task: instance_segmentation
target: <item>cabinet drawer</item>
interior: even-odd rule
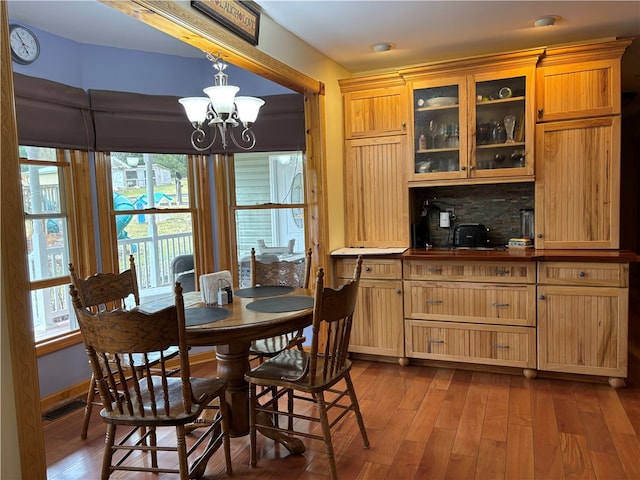
[[[535,326],[536,322],[536,308],[535,285],[508,285],[453,282],[428,282],[404,281],[405,300],[404,309],[406,318],[460,322],[468,322],[489,324]]]
[[[527,368],[536,368],[536,328],[474,325],[457,323],[405,320],[406,340],[406,353],[408,357],[509,366]]]
[[[462,281],[513,283],[535,283],[535,263],[531,262],[526,263],[520,262],[499,262],[495,263],[485,262],[465,262],[449,261],[445,262],[413,260],[405,261],[405,278],[411,280],[429,280]]]
[[[538,265],[538,283],[543,284],[566,285],[595,286],[603,286],[624,287],[628,286],[628,264],[620,264],[584,263],[572,262],[540,262]]]
[[[398,259],[380,259],[364,258],[362,265],[361,278],[366,279],[402,279],[402,262]],[[349,258],[336,260],[335,265],[337,278],[352,278],[356,262],[356,258]]]

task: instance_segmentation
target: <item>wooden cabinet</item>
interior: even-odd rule
[[[612,116],[570,121],[537,124],[536,137],[535,232],[535,247],[540,249],[619,249],[620,223],[620,116]]]
[[[381,246],[388,247],[395,246],[406,247],[410,244],[408,193],[405,165],[407,153],[407,120],[408,116],[407,91],[404,81],[398,75],[381,75],[362,79],[340,81],[343,94],[345,117],[345,169],[344,182],[345,204],[345,242],[346,246],[369,247]]]
[[[496,180],[515,181],[532,180],[534,171],[534,103],[535,65],[542,50],[518,58],[488,57],[475,64],[464,62],[433,71],[412,70],[404,74],[411,79],[409,84],[413,97],[413,126],[411,130],[413,151],[409,163],[409,182],[440,181],[457,181],[461,183],[482,183]]]
[[[535,247],[540,249],[619,249],[620,187],[620,87],[620,59],[631,40],[614,41],[547,49],[537,71],[537,98],[536,156]]]
[[[357,91],[348,91],[343,94],[344,106],[345,130],[345,138],[355,138],[377,136],[386,136],[396,134],[405,134],[407,130],[407,112],[408,112],[406,87],[404,85],[376,88]],[[347,82],[342,82],[343,87]]]
[[[624,385],[624,379],[627,375],[628,291],[628,264],[581,264],[558,262],[540,262],[538,269],[538,358],[540,370],[592,375],[608,376],[610,384],[615,387]]]
[[[397,357],[401,360],[404,356],[404,335],[402,310],[402,261],[398,259],[385,259],[365,258],[363,262],[357,302],[352,329],[350,342],[349,351],[366,354]],[[334,259],[335,272],[339,284],[344,283],[352,277],[356,260],[352,258]]]
[[[346,141],[345,174],[345,229],[346,245],[353,247],[373,247],[377,246],[390,247],[405,247],[409,245],[408,191],[406,185],[406,175],[403,166],[406,154],[406,135],[399,136],[365,138]]]
[[[519,367],[525,369],[525,375],[535,377],[536,359],[536,315],[535,264],[531,262],[508,262],[504,263],[406,260],[404,270],[404,284],[405,346],[407,357]]]
[[[620,59],[631,39],[599,43],[552,48],[547,48],[536,74],[537,90],[536,102],[537,120],[541,122],[614,115],[620,115],[621,78]]]

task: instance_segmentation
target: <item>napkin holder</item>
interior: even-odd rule
[[[232,276],[230,271],[226,270],[222,271],[200,275],[200,286],[202,301],[207,305],[211,305],[218,304],[218,292],[221,288],[226,289],[232,294],[233,290],[232,285]]]

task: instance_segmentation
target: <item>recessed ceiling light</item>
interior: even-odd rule
[[[539,18],[534,21],[534,26],[536,27],[553,26],[559,18],[560,17],[554,16],[544,16]]]
[[[378,43],[373,46],[373,50],[376,52],[383,52],[391,50],[392,46],[392,44],[384,42],[385,43]]]

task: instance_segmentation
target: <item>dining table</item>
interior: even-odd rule
[[[200,292],[188,292],[184,294],[185,316],[187,343],[190,347],[215,347],[217,364],[217,376],[227,381],[226,397],[230,414],[230,436],[235,437],[243,436],[249,434],[249,387],[243,375],[250,370],[250,346],[252,341],[279,335],[312,325],[313,299],[311,290],[298,288],[273,286],[275,287],[254,287],[237,290],[233,293],[232,302],[224,305],[208,305],[204,303]],[[173,296],[168,296],[141,303],[138,309],[151,312],[173,304]],[[268,436],[280,442],[292,452],[297,453],[304,450],[304,446],[285,437],[269,433]]]

